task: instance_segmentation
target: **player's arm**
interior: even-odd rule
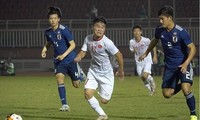
[[[151,41],[149,46],[143,55],[139,57],[139,61],[142,61],[149,53],[150,52],[151,52],[154,47],[155,47],[158,42],[159,39],[155,38],[154,37]]]
[[[70,45],[68,49],[61,55],[57,56],[56,59],[61,60],[63,60],[70,52],[74,50],[76,46],[74,40],[71,40],[69,43]]]
[[[51,45],[51,43],[47,41],[42,50],[41,54],[42,58],[46,58],[46,53],[48,49]]]
[[[80,62],[82,58],[84,58],[86,54],[86,51],[81,50],[78,54],[74,60],[76,62]]]
[[[188,44],[187,46],[189,50],[189,53],[187,58],[181,66],[180,64],[181,70],[181,72],[186,73],[188,64],[190,63],[195,55],[196,51],[196,48],[194,44],[192,43]]]
[[[156,64],[157,64],[158,60],[157,59],[157,50],[156,45],[153,49],[153,63]]]
[[[118,68],[118,74],[120,79],[123,80],[124,78],[124,65],[123,56],[121,52],[119,50],[115,55],[116,58],[118,62],[119,67]]]
[[[136,50],[132,47],[133,45],[131,44],[133,44],[131,40],[129,43],[129,49],[131,52],[132,53],[136,52],[134,51]]]

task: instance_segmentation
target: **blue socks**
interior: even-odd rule
[[[190,114],[192,115],[196,115],[195,104],[195,97],[194,96],[191,92],[187,95],[185,95],[187,104],[190,110]]]
[[[63,84],[58,84],[58,90],[61,102],[62,102],[62,105],[67,104],[66,96],[66,92],[65,85]]]

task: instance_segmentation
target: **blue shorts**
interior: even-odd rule
[[[63,73],[64,75],[68,74],[71,79],[71,80],[75,81],[79,80],[79,77],[77,65],[79,63],[77,63],[73,61],[72,62],[68,64],[58,63],[60,64],[55,64],[55,74],[59,73]]]
[[[191,78],[190,68],[189,64],[187,70],[186,74],[184,74],[180,71],[181,69],[180,67],[174,68],[176,69],[171,69],[165,68],[163,76],[163,79],[162,88],[171,88],[175,89],[176,86],[179,81],[181,82],[179,83],[190,83],[192,85],[193,82]]]

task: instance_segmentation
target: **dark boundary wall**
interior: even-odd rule
[[[0,59],[8,59],[6,58],[11,57],[13,59],[41,59],[41,53],[42,47],[26,48],[27,47],[11,48],[4,47],[6,48],[1,47],[3,48],[0,48]],[[130,59],[134,58],[133,53],[132,55],[130,51],[129,50],[129,46],[122,46],[118,47],[121,52],[122,52],[124,59]],[[51,59],[53,55],[53,51],[52,47],[48,50],[47,55],[47,59]],[[196,59],[199,55],[199,46],[197,45],[196,44],[197,52],[195,56]],[[85,58],[86,59],[90,59],[90,55],[89,52],[88,52]],[[80,46],[76,48],[76,51],[79,52],[81,47]]]

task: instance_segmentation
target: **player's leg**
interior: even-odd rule
[[[143,82],[145,87],[150,91],[151,91],[151,89],[149,81],[148,81],[143,77],[142,77],[143,75],[143,71],[144,65],[138,64],[136,64],[136,69],[138,74]]]
[[[93,109],[97,112],[99,116],[106,116],[105,112],[104,111],[100,105],[99,102],[94,95],[95,90],[93,89],[85,89],[85,97],[88,102]]]
[[[99,92],[98,92],[101,97],[101,101],[103,104],[107,104],[110,100],[113,92],[114,86],[114,73],[112,71],[108,72],[108,73],[104,75],[100,75],[96,78],[99,82]],[[101,115],[103,114],[100,114],[97,120],[104,120],[108,119],[108,116],[105,114]]]
[[[197,120],[196,113],[196,107],[195,103],[196,105],[194,94],[193,96],[191,85],[192,87],[193,82],[191,78],[191,72],[190,74],[191,70],[190,72],[190,66],[188,66],[187,72],[188,73],[184,74],[180,72],[181,81],[182,85],[181,84],[182,90],[183,91],[185,98],[186,96],[186,102],[190,111],[191,119],[192,120]]]
[[[81,81],[80,78],[80,74],[78,73],[80,73],[78,69],[78,66],[76,62],[73,61],[68,65],[67,70],[68,68],[68,74],[72,81],[72,85],[76,88],[79,88],[80,86]]]
[[[151,75],[151,70],[152,64],[151,63],[147,63],[144,65],[143,74],[143,79],[144,79],[150,83],[151,91],[150,90],[150,95],[153,95],[155,91],[156,85],[152,76]]]
[[[98,100],[95,98],[94,93],[98,86],[98,84],[94,75],[96,74],[90,69],[89,70],[87,76],[87,81],[86,79],[85,84],[84,88],[85,86],[84,94],[85,92],[85,97],[88,102],[93,109],[100,115],[106,115],[102,108],[101,107]]]
[[[106,74],[103,76],[99,76],[98,78],[98,82],[99,80],[101,84],[99,84],[99,89],[98,87],[99,91],[99,95],[101,96],[101,101],[103,104],[107,104],[111,98],[113,92],[114,86],[114,76],[113,72],[110,72]]]
[[[55,71],[56,77],[58,88],[59,96],[62,104],[62,108],[61,106],[60,111],[69,111],[70,109],[67,103],[66,95],[66,91],[64,81],[65,76],[66,72],[66,66],[58,64],[59,65],[55,65]]]
[[[148,81],[150,88],[149,92],[151,96],[152,95],[153,95],[155,91],[156,85],[154,81],[152,76],[147,72],[143,72],[143,74],[142,79],[146,81]]]
[[[162,87],[162,91],[163,95],[165,98],[169,98],[173,96],[174,94],[177,83],[177,70],[173,69],[169,69],[165,68],[164,71],[163,76],[162,80],[163,79]]]

